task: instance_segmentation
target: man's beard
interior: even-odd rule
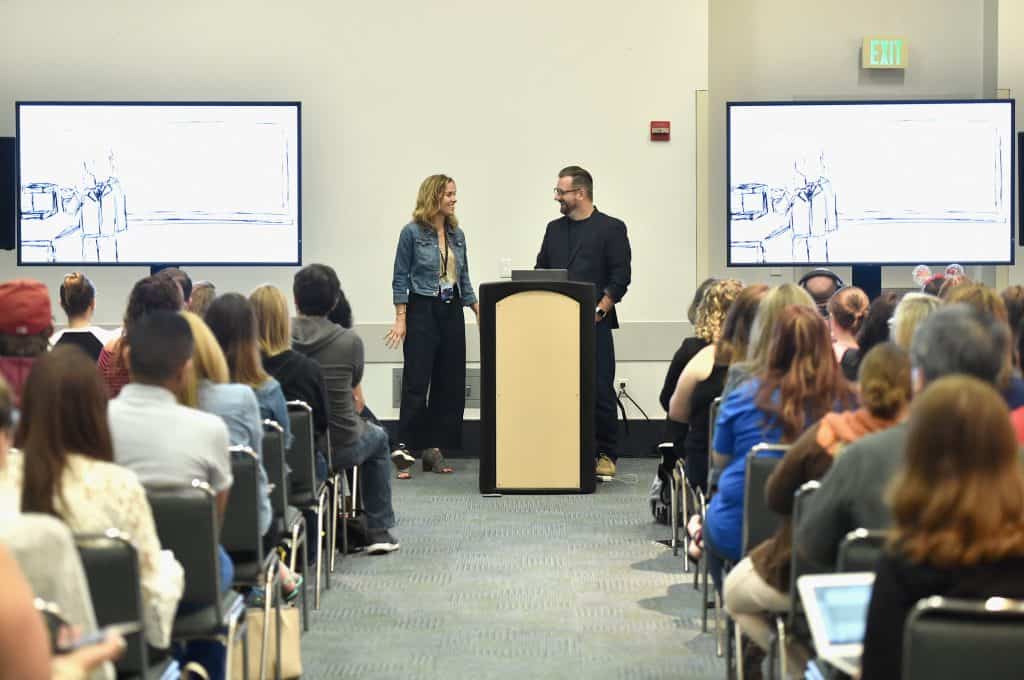
[[[564,202],[559,202],[560,204],[560,211],[563,215],[567,215],[571,212],[571,208]]]

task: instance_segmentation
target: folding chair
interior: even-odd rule
[[[742,532],[741,554],[745,556],[752,549],[772,536],[777,531],[781,518],[769,508],[765,499],[764,491],[767,480],[782,456],[789,449],[788,445],[760,443],[752,447],[745,460],[744,501]],[[726,630],[727,636],[732,635],[734,644],[727,644],[727,668],[735,668],[737,678],[743,680],[742,653],[742,632],[729,620]]]
[[[837,561],[836,572],[846,572],[873,571],[882,552],[887,538],[887,532],[883,530],[869,530],[860,528],[848,532],[840,544]]]
[[[294,439],[291,449],[286,452],[286,459],[291,470],[291,479],[289,487],[289,503],[300,510],[312,512],[316,516],[317,555],[316,580],[314,594],[314,609],[319,610],[322,587],[321,577],[325,579],[324,585],[330,588],[330,578],[325,557],[329,551],[333,551],[333,531],[329,530],[327,540],[324,540],[324,514],[327,510],[328,502],[328,488],[326,484],[318,481],[316,477],[316,447],[311,408],[305,402],[293,401],[288,403],[290,426]],[[307,547],[309,542],[307,535]]]
[[[162,548],[171,550],[185,571],[185,586],[182,601],[199,607],[190,613],[177,615],[172,632],[172,639],[184,641],[215,638],[225,635],[227,648],[230,652],[236,635],[241,635],[243,647],[243,677],[248,678],[248,644],[244,598],[230,588],[222,589],[218,560],[219,531],[214,492],[206,482],[194,479],[191,486],[149,487],[147,493]],[[231,656],[229,652],[226,662],[225,677],[231,677]]]
[[[289,505],[289,488],[290,476],[287,472],[283,442],[283,429],[276,421],[264,420],[264,434],[262,443],[263,461],[272,489],[270,497],[274,521],[282,533],[290,537],[290,553],[289,568],[294,573],[296,569],[296,555],[301,551],[302,572],[304,576],[300,596],[304,631],[308,631],[307,577],[309,573],[308,539],[305,519],[302,512]]]
[[[276,550],[265,551],[258,521],[258,509],[263,491],[260,487],[258,469],[261,464],[255,452],[245,446],[230,446],[233,481],[220,535],[221,544],[232,558],[235,570],[234,587],[262,587],[264,591],[264,614],[258,678],[264,678],[268,648],[271,603],[275,609],[276,631],[275,679],[280,680],[281,586],[279,575],[278,554]]]
[[[88,583],[98,625],[103,626],[129,621],[140,621],[143,625],[143,631],[125,636],[125,653],[116,663],[118,678],[160,678],[176,663],[169,657],[151,664],[149,657],[149,650],[146,640],[144,606],[141,591],[141,578],[136,551],[129,541],[129,537],[116,529],[110,529],[103,534],[79,534],[74,537]]]
[[[986,680],[1015,680],[1021,677],[1021,670],[1024,666],[1024,646],[1021,642],[1024,625],[1024,601],[993,597],[986,600],[963,600],[935,596],[920,600],[908,617],[904,628],[902,674],[903,680],[959,680],[970,677],[982,677]]]
[[[784,679],[788,677],[786,650],[788,637],[793,634],[800,628],[806,628],[806,622],[803,618],[803,611],[801,602],[795,591],[795,585],[799,577],[812,571],[812,566],[801,555],[794,544],[791,548],[790,573],[791,594],[789,611],[775,616],[776,634],[769,652],[769,667],[774,668],[774,657],[777,653],[779,661],[780,677]],[[811,496],[819,489],[820,483],[814,479],[803,484],[795,493],[790,526],[797,527],[803,507]]]

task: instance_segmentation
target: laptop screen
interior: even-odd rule
[[[825,632],[830,645],[862,644],[865,628],[868,606],[870,601],[872,588],[871,584],[862,584],[846,585],[820,585],[815,588],[815,597],[822,615]]]

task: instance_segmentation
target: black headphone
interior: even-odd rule
[[[804,288],[807,281],[812,278],[823,277],[829,278],[834,282],[837,291],[846,286],[841,277],[834,272],[826,268],[816,268],[805,274],[799,279],[798,284],[800,287]]]

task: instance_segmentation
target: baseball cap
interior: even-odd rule
[[[0,334],[29,336],[39,334],[52,325],[52,318],[50,296],[44,283],[29,279],[20,279],[0,283]]]

